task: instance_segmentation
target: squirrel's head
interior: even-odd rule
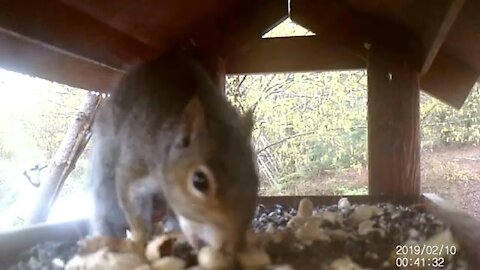
[[[257,200],[257,196],[259,183],[255,158],[251,143],[251,137],[253,126],[253,115],[251,111],[243,115],[232,111],[233,107],[229,107],[226,111],[229,117],[218,117],[207,111],[199,98],[194,96],[186,105],[175,129],[174,142],[169,148],[168,161],[163,169],[165,197],[178,218],[183,231],[190,243],[196,247],[202,242],[231,252],[243,247],[246,231],[253,217]]]

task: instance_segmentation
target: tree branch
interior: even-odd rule
[[[83,151],[89,138],[90,129],[94,120],[95,114],[100,102],[103,100],[102,96],[90,92],[87,96],[81,107],[74,116],[68,129],[49,166],[49,174],[47,179],[40,184],[38,197],[32,208],[30,215],[27,220],[27,224],[32,224],[44,222],[47,220],[49,212],[65,181],[75,166],[76,161]]]
[[[265,147],[256,152],[257,156],[258,155],[263,152],[267,150],[288,140],[299,137],[313,134],[317,131],[310,131],[312,132],[301,133],[292,135],[284,138]]]

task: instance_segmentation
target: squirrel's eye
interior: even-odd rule
[[[204,193],[208,191],[209,189],[209,183],[207,175],[204,172],[200,171],[196,171],[193,175],[192,177],[193,185],[197,190]]]
[[[180,146],[184,148],[189,146],[190,144],[190,138],[187,136],[186,136],[182,138],[180,142]]]

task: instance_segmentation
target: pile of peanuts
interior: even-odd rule
[[[197,259],[198,265],[186,268],[186,263],[183,259],[170,254],[168,246],[172,246],[172,242],[183,240],[181,235],[173,235],[165,234],[157,237],[150,241],[143,253],[132,241],[120,239],[100,238],[91,239],[83,242],[83,253],[76,256],[67,263],[66,270],[81,270],[107,269],[130,270],[182,270],[186,269],[193,270],[211,270],[230,269],[232,258],[229,257],[211,247],[207,246],[203,247],[197,254]],[[260,269],[281,270],[294,270],[288,265],[271,266],[270,256],[260,249],[255,247],[244,253],[237,254],[238,261],[244,269]]]
[[[232,264],[232,258],[227,256],[211,247],[205,246],[196,254],[198,265],[187,268],[186,260],[173,255],[170,249],[174,243],[186,241],[181,233],[170,233],[157,236],[149,242],[145,249],[137,247],[132,240],[124,239],[101,238],[87,239],[81,242],[82,252],[70,260],[66,266],[66,270],[89,270],[104,269],[137,270],[205,270],[228,269]],[[315,213],[313,204],[307,197],[299,202],[297,213],[288,223],[286,230],[279,230],[270,224],[265,233],[249,231],[247,235],[247,241],[250,247],[247,252],[236,255],[238,261],[244,269],[294,270],[290,265],[272,265],[270,257],[263,248],[270,242],[280,243],[293,235],[293,240],[308,245],[315,241],[330,241],[330,237],[346,237],[342,231],[326,233],[320,226],[327,221],[331,223],[342,222],[340,215],[332,212],[323,212]],[[376,209],[366,206],[358,208],[350,217],[353,222],[360,224],[366,221],[375,214]],[[348,257],[335,260],[330,266],[333,270],[350,269],[362,269]],[[346,209],[350,207],[348,200],[341,199],[338,204],[340,209]],[[371,226],[361,226],[363,230],[369,230]]]
[[[291,217],[286,226],[282,228],[277,228],[271,223],[264,232],[250,230],[247,235],[247,241],[249,247],[246,252],[235,255],[238,263],[245,269],[294,270],[291,265],[273,265],[270,257],[264,249],[270,243],[286,243],[308,245],[318,241],[326,242],[357,237],[341,229],[328,229],[322,225],[326,223],[335,224],[350,224],[357,229],[357,235],[366,235],[374,231],[385,237],[385,230],[381,227],[375,226],[371,218],[382,213],[382,209],[372,205],[358,205],[353,208],[345,197],[338,201],[338,212],[322,211],[315,211],[313,203],[306,197],[299,202],[298,209],[295,216]],[[83,241],[82,252],[70,260],[67,264],[66,269],[71,270],[117,269],[122,270],[204,270],[230,269],[234,259],[209,246],[205,246],[192,256],[196,257],[197,265],[191,266],[182,258],[175,256],[172,246],[179,243],[186,243],[183,234],[178,233],[164,233],[152,239],[145,248],[138,248],[132,240],[120,239],[98,238]],[[329,269],[336,270],[356,270],[364,269],[352,261],[350,257],[346,256],[337,259],[329,264]]]
[[[80,243],[82,252],[70,260],[65,267],[66,270],[90,270],[103,269],[136,270],[205,270],[229,269],[232,264],[232,258],[209,246],[202,247],[196,255],[198,264],[188,268],[185,260],[173,255],[170,249],[174,243],[186,241],[181,233],[171,233],[158,235],[150,241],[145,249],[139,248],[132,240],[107,238],[102,237],[84,240]],[[329,237],[319,226],[325,219],[335,223],[341,217],[331,212],[314,213],[313,203],[308,199],[302,199],[299,204],[297,214],[288,222],[287,230],[278,230],[271,225],[265,233],[249,231],[247,239],[250,248],[244,253],[237,254],[237,260],[244,269],[293,270],[290,265],[272,265],[270,257],[264,250],[265,245],[272,241],[278,243],[285,240],[286,236],[293,233],[295,240],[307,244],[317,241],[329,241]],[[332,269],[359,269],[347,258],[342,258],[332,263]]]
[[[67,264],[65,269],[70,270],[86,270],[107,269],[130,270],[215,270],[230,269],[232,264],[233,259],[220,251],[208,246],[201,248],[196,255],[197,265],[187,268],[187,262],[183,259],[174,255],[172,250],[174,245],[180,243],[185,243],[184,235],[178,232],[176,233],[168,233],[162,234],[153,238],[144,249],[137,246],[132,240],[101,237],[82,240],[80,243],[81,248],[81,252],[71,259]],[[294,270],[290,265],[271,265],[271,261],[269,256],[259,243],[263,239],[250,230],[249,235],[249,247],[246,252],[237,254],[236,255],[237,262],[245,269]]]

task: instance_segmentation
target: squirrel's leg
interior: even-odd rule
[[[136,184],[142,179],[129,170],[121,169],[117,171],[117,184],[116,186],[119,203],[124,213],[132,234],[133,240],[141,244],[146,244],[148,240],[149,226],[145,219],[149,215],[151,215],[151,203],[145,204],[145,197],[142,198],[143,194],[136,191]],[[142,209],[142,205],[148,209]]]
[[[90,236],[106,236],[122,238],[126,237],[126,229],[128,225],[118,201],[115,189],[115,168],[118,155],[116,153],[115,144],[110,141],[106,140],[102,137],[96,136],[93,144],[88,172],[89,190],[92,201],[94,205],[94,210],[93,214],[90,218]]]

